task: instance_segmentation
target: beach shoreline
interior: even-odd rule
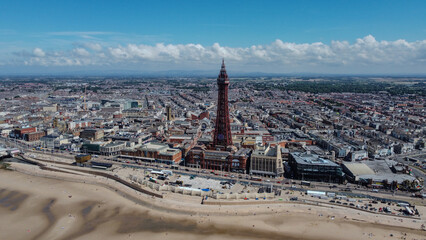
[[[163,200],[147,196],[108,180],[97,177],[63,173],[42,171],[33,166],[14,164],[14,168],[28,174],[12,171],[0,171],[0,189],[3,189],[0,200],[12,192],[22,193],[26,196],[18,208],[13,211],[6,207],[1,208],[1,222],[5,223],[19,217],[39,219],[44,218],[36,228],[40,232],[31,236],[40,237],[53,236],[57,239],[77,239],[82,236],[86,239],[96,239],[101,235],[107,234],[108,239],[123,239],[130,236],[141,236],[150,233],[150,239],[163,239],[198,238],[202,232],[204,238],[219,239],[225,236],[235,239],[279,239],[370,239],[374,235],[374,239],[388,239],[390,234],[408,239],[422,239],[424,233],[418,226],[424,223],[423,219],[412,222],[392,216],[380,216],[337,208],[321,208],[293,203],[254,205],[201,205],[199,198],[169,193],[164,194]],[[83,209],[96,205],[105,207],[104,214],[111,214],[109,218],[104,216],[94,218],[102,220],[93,222],[84,218]],[[68,195],[48,190],[53,186],[60,186],[73,192]],[[67,216],[77,216],[77,222],[68,221],[68,226],[57,227]],[[27,211],[24,206],[35,204],[42,209],[38,211]],[[72,214],[59,211],[61,205],[76,199],[66,207]],[[54,221],[42,211],[51,208]],[[10,233],[10,229],[2,228],[1,235]],[[27,223],[20,221],[13,221],[16,227]],[[88,223],[93,228],[80,230]],[[162,221],[169,221],[174,224],[163,224]],[[44,174],[44,176],[32,176],[31,174]],[[144,214],[129,214],[132,212],[140,212]],[[350,231],[351,235],[346,234]]]

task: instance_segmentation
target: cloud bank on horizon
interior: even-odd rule
[[[216,69],[222,57],[237,70],[246,72],[259,71],[275,73],[309,72],[328,73],[426,73],[426,40],[408,42],[402,39],[394,41],[378,41],[371,35],[356,39],[353,43],[346,41],[332,41],[328,44],[320,42],[310,43],[290,43],[278,39],[269,44],[246,47],[233,47],[221,46],[218,42],[208,47],[200,44],[167,44],[159,43],[152,45],[139,44],[111,45],[94,41],[73,44],[73,48],[66,50],[48,50],[37,47],[31,50],[24,50],[11,53],[5,58],[0,61],[0,65],[24,69],[28,67],[46,67],[50,69],[60,68],[79,69],[118,69],[123,66],[133,68],[142,72],[146,71],[174,69],[189,70],[196,68],[201,69]]]

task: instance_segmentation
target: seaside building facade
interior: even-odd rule
[[[124,149],[120,152],[122,156],[133,156],[135,160],[149,161],[162,163],[169,164],[179,164],[182,159],[182,151],[174,148],[170,148],[167,144],[157,143],[147,143],[138,148],[134,149]]]
[[[292,176],[296,179],[314,181],[332,182],[341,183],[344,179],[344,175],[341,167],[337,164],[327,159],[325,159],[315,154],[311,154],[298,152],[293,152],[295,153],[290,153],[289,160],[289,165],[291,169]]]
[[[284,172],[283,163],[281,155],[281,149],[280,145],[276,145],[274,148],[269,145],[263,146],[258,146],[256,150],[252,154],[250,160],[250,174],[256,175],[276,177],[281,177]]]

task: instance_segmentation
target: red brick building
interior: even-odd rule
[[[19,138],[23,138],[25,134],[33,133],[37,131],[36,128],[37,127],[29,127],[27,128],[20,128],[14,129],[14,133],[13,131],[15,137]]]
[[[247,161],[249,157],[250,149],[241,148],[238,152],[233,153],[226,151],[208,150],[203,146],[196,146],[189,151],[185,159],[185,165],[192,167],[196,167],[205,169],[220,170],[224,171],[245,173],[247,169]]]
[[[24,140],[31,142],[33,141],[37,141],[41,139],[42,137],[46,135],[44,131],[41,131],[37,132],[33,132],[26,134],[23,135]]]

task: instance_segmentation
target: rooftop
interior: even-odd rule
[[[298,152],[293,152],[295,153],[290,153],[298,164],[309,165],[314,165],[331,166],[335,166],[333,167],[339,166],[339,165],[329,160],[322,158],[318,155],[314,154],[310,154]]]
[[[166,148],[168,148],[168,145],[163,144],[159,143],[148,143],[146,144],[142,146],[141,145],[141,150],[156,151],[160,151]]]
[[[364,175],[375,174],[375,172],[369,167],[366,164],[362,163],[344,163],[343,165],[355,176]]]

